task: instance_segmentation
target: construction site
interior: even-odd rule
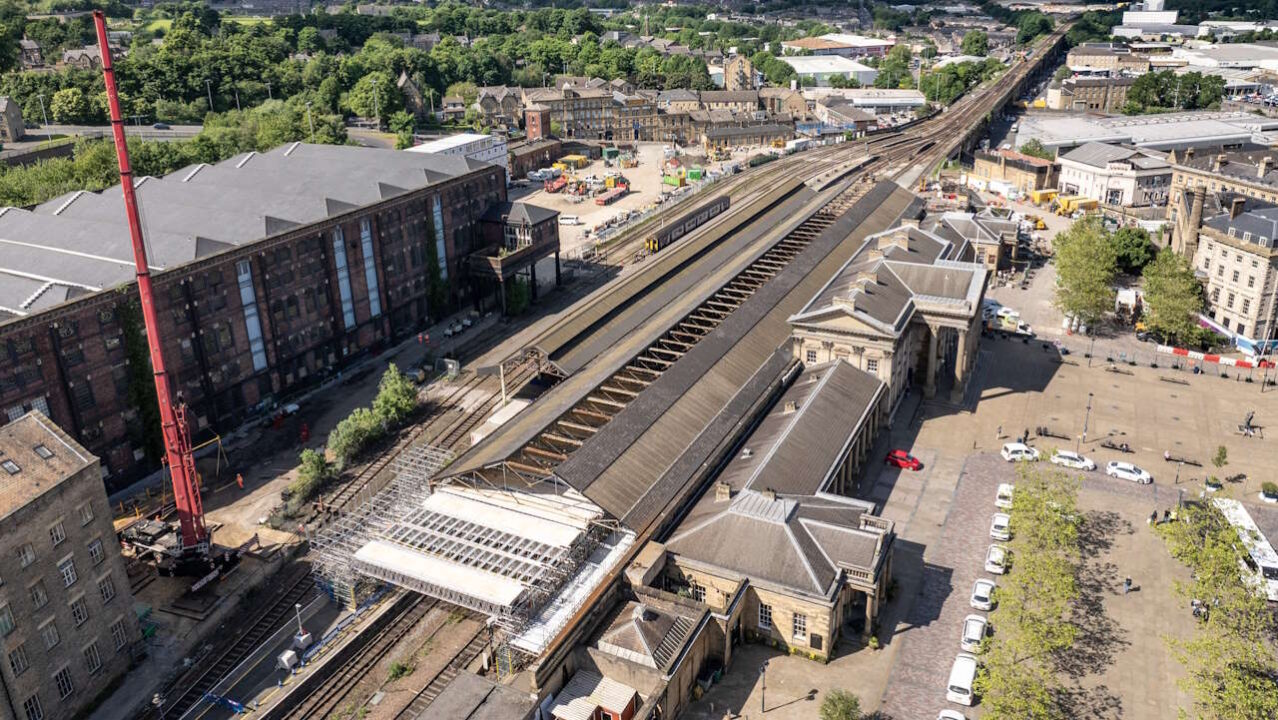
[[[779,642],[816,659],[869,637],[891,578],[893,529],[870,504],[851,496],[879,428],[891,423],[898,384],[961,393],[973,357],[985,276],[965,246],[918,229],[925,205],[912,191],[937,162],[969,148],[981,119],[1013,99],[1049,52],[1019,65],[940,115],[857,141],[805,150],[727,178],[668,212],[692,220],[687,231],[654,246],[654,226],[642,223],[612,239],[616,258],[643,256],[588,293],[472,353],[420,392],[429,410],[374,458],[344,475],[262,562],[260,586],[231,611],[229,594],[207,593],[261,549],[262,535],[213,540],[198,482],[184,407],[167,380],[109,53],[104,65],[174,497],[172,521],[138,520],[120,533],[131,554],[163,575],[185,575],[187,592],[168,601],[203,621],[222,603],[213,638],[188,665],[171,672],[143,715],[173,718],[227,717],[249,711],[266,717],[465,718],[592,718],[599,710],[635,718],[671,718],[729,668],[737,642]],[[802,344],[797,323],[840,316],[886,337],[901,363],[878,365]],[[740,552],[762,557],[790,551],[807,573],[771,576]],[[713,523],[724,530],[699,548],[681,539]],[[774,547],[732,548],[734,535],[776,538]]]

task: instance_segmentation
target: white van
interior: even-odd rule
[[[581,224],[580,218],[575,215],[561,215],[558,220],[559,225],[574,226]]]
[[[959,704],[969,706],[974,705],[974,697],[973,686],[977,670],[977,659],[973,654],[961,653],[956,657],[949,676],[946,695],[947,700]]]

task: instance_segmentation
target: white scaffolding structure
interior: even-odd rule
[[[405,449],[393,462],[393,476],[386,486],[378,490],[350,510],[339,515],[311,536],[311,550],[314,557],[315,574],[322,589],[335,601],[352,608],[358,605],[360,597],[360,576],[354,569],[354,555],[368,542],[386,530],[395,522],[403,508],[421,506],[431,493],[431,479],[452,460],[454,455],[449,450],[424,444]]]

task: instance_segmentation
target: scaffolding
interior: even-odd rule
[[[361,581],[361,577],[355,570],[353,561],[355,553],[368,542],[386,532],[406,508],[420,507],[431,494],[431,479],[452,460],[454,455],[449,450],[424,444],[405,449],[393,462],[393,478],[382,488],[356,505],[354,509],[338,516],[310,537],[312,554],[315,558],[315,576],[320,587],[333,601],[351,609],[357,607],[360,599],[372,587],[371,583]]]

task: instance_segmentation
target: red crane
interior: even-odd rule
[[[170,470],[180,530],[179,555],[208,555],[210,544],[209,533],[205,526],[204,517],[184,405],[173,400],[163,356],[149,268],[135,192],[104,15],[101,10],[94,10],[93,15],[100,50],[114,142],[117,154],[122,190],[136,268],[136,277],[160,414],[167,464]]]

